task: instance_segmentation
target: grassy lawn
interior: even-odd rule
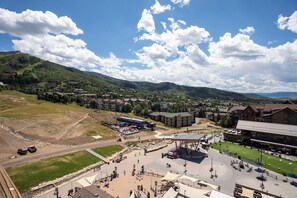
[[[43,182],[50,181],[68,174],[82,169],[83,168],[100,161],[98,158],[89,153],[85,151],[81,151],[76,153],[64,155],[64,156],[55,157],[48,159],[36,162],[23,166],[9,168],[6,170],[21,193],[28,191],[32,187],[36,186]],[[114,146],[109,146],[95,149],[95,151],[105,157],[109,156],[121,150],[122,147],[118,145],[112,145]]]
[[[280,174],[295,173],[297,172],[297,162],[291,161],[274,155],[263,153],[262,157],[263,165],[264,163],[264,168],[280,173]],[[236,144],[235,144],[228,142],[222,142],[221,145],[221,150],[226,152],[227,151],[242,157],[256,162],[256,161],[261,159],[261,152],[256,149],[252,149]],[[220,143],[211,144],[214,149],[220,150]]]
[[[7,171],[8,173],[19,190],[23,193],[27,191],[32,187],[37,186],[40,182],[50,181],[68,174],[79,170],[85,167],[100,161],[98,158],[89,153],[85,151],[81,151],[73,154],[63,155],[65,156],[56,157],[41,161],[32,163],[24,166],[8,168]]]
[[[110,146],[98,148],[93,149],[95,152],[103,156],[104,157],[110,156],[111,155],[122,150],[122,147],[119,145],[112,145],[114,146]]]

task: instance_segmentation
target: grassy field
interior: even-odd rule
[[[15,91],[2,91],[1,94],[0,116],[8,118],[20,119],[34,116],[35,117],[50,114],[66,114],[70,111],[87,112],[91,112],[90,109],[83,108],[77,105],[73,104],[66,104],[68,105],[62,104],[54,103],[41,100],[37,100],[37,95],[32,95],[26,94]]]
[[[68,174],[79,170],[87,166],[95,163],[100,161],[99,159],[86,151],[82,151],[77,153],[56,157],[41,161],[32,163],[24,166],[9,168],[6,170],[19,190],[23,193],[27,191],[32,187],[36,186],[40,183],[47,181],[50,181]]]
[[[23,193],[27,191],[32,187],[36,186],[40,183],[47,181],[50,181],[68,174],[79,170],[90,165],[100,161],[98,158],[89,153],[85,151],[75,153],[66,155],[52,158],[32,163],[24,166],[8,168],[7,171],[8,173],[19,190]],[[94,150],[105,157],[109,156],[123,149],[117,145],[109,146],[95,149]]]
[[[95,152],[103,156],[104,157],[111,156],[113,154],[122,150],[122,147],[119,145],[113,145],[115,146],[104,147],[93,149]]]
[[[296,173],[297,171],[297,162],[291,161],[274,155],[263,153],[262,157],[262,161],[264,165],[264,168],[277,172],[281,174]],[[253,149],[249,148],[236,144],[235,144],[228,142],[222,142],[221,145],[221,150],[226,152],[230,152],[237,155],[242,157],[257,162],[255,161],[261,160],[261,152],[256,149]],[[220,143],[214,143],[216,144],[212,144],[212,147],[218,150],[220,150]]]

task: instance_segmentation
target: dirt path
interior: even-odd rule
[[[66,129],[61,133],[57,139],[60,139],[68,133],[70,129],[74,127],[89,116],[89,113],[88,113],[85,115],[80,119],[74,123],[66,127]]]

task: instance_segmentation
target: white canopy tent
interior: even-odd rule
[[[183,179],[188,180],[195,183],[199,181],[198,179],[185,175],[183,175],[177,179]]]
[[[166,174],[162,179],[162,181],[173,181],[180,177],[182,175],[173,173],[170,172],[167,172]]]
[[[97,176],[97,174],[92,176],[86,177],[84,177],[79,180],[75,181],[84,187],[92,185],[95,180],[95,179]]]
[[[218,188],[218,186],[208,183],[204,181],[200,180],[199,182],[198,180],[198,184],[203,184],[208,186],[215,190],[219,189]]]

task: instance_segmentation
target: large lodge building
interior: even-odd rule
[[[264,104],[262,105],[251,105],[247,107],[236,106],[230,109],[229,112],[234,121],[236,122],[239,120],[256,121],[260,122],[277,123],[282,124],[297,125],[297,104]]]
[[[228,130],[224,132],[224,139],[230,141],[238,142],[258,147],[290,154],[297,155],[297,104],[264,104],[262,105],[251,105],[247,107],[234,107],[231,109],[229,111],[236,124],[236,130]]]

